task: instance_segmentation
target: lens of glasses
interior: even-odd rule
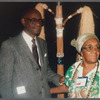
[[[29,20],[31,23],[35,25],[39,22],[39,23],[42,27],[44,24],[44,19],[38,19],[34,18],[30,19],[28,18],[24,18],[25,20]]]
[[[99,51],[100,50],[100,46],[93,47],[92,45],[88,45],[88,46],[82,48],[82,49],[86,49],[89,53],[90,52],[95,48],[96,51]]]
[[[89,50],[89,52],[93,50],[93,46],[88,46],[86,47],[85,47],[88,52]]]
[[[42,19],[40,19],[32,18],[31,21],[31,23],[36,25],[39,21],[39,23],[42,27],[44,24],[43,22],[45,21]]]

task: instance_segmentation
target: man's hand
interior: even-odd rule
[[[60,85],[62,85],[64,83],[65,77],[66,76],[62,76],[59,80]]]

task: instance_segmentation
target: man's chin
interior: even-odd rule
[[[41,33],[36,33],[36,36],[39,36],[40,34]]]

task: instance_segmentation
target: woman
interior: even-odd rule
[[[99,89],[100,89],[99,85],[100,81],[99,83],[100,67],[100,61],[98,60],[100,52],[100,47],[99,40],[95,34],[88,33],[84,34],[83,34],[78,37],[76,41],[75,39],[71,41],[71,45],[75,47],[79,54],[81,55],[82,59],[81,61],[76,62],[70,67],[69,68],[66,73],[65,76],[66,77],[64,83],[64,84],[59,87],[51,88],[50,92],[53,93],[57,93],[68,92],[68,97],[71,98],[100,98],[100,94]]]

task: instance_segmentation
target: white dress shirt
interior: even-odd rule
[[[33,38],[30,36],[24,31],[22,31],[22,35],[29,48],[32,54],[32,47],[33,41],[32,43]],[[35,36],[34,38],[36,43],[38,55],[39,57],[39,63],[41,67],[41,65],[40,58],[38,46],[37,41]]]

